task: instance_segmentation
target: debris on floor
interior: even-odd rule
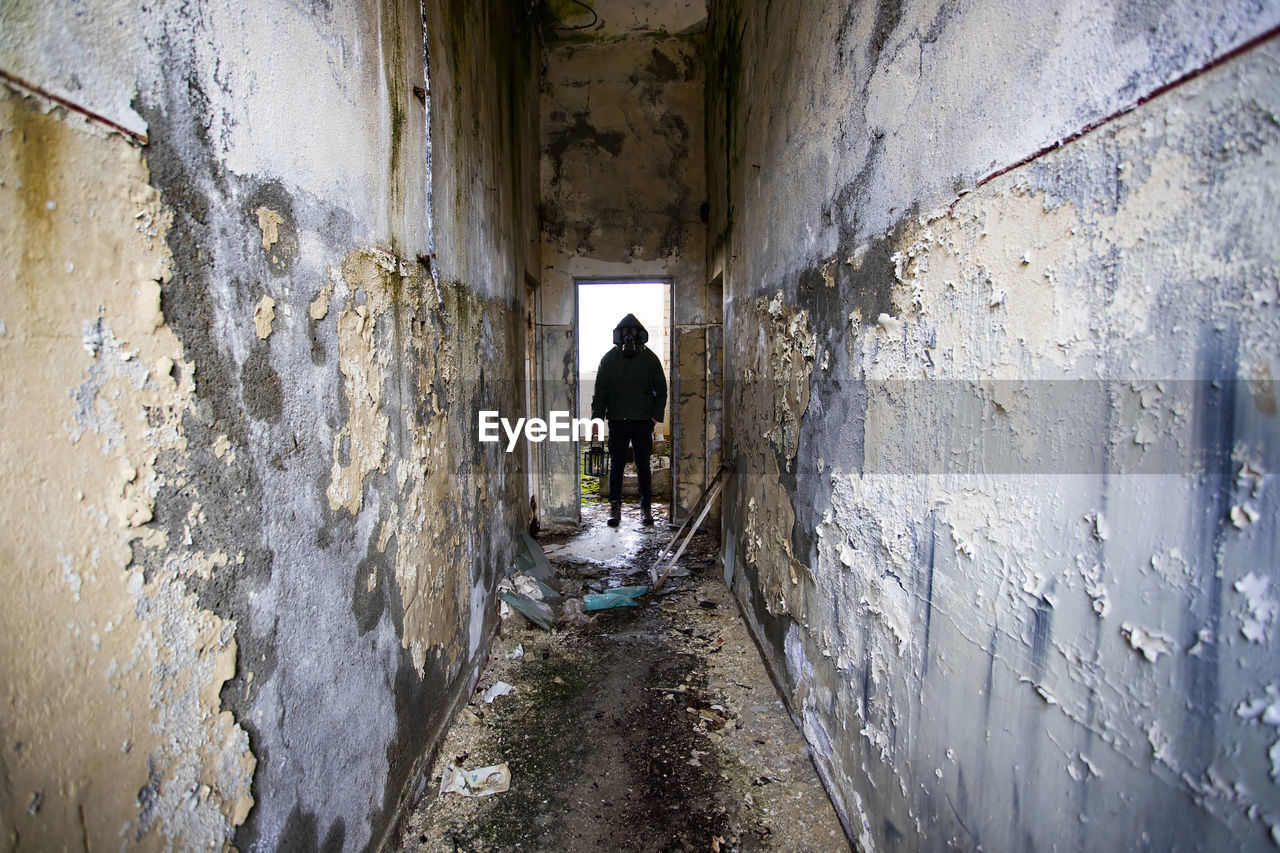
[[[482,797],[509,791],[511,778],[509,769],[506,763],[466,771],[451,762],[444,768],[439,793],[457,793],[467,797]]]
[[[554,573],[546,555],[541,547],[534,538],[525,533],[522,538],[525,546],[525,552],[517,558],[518,564],[522,559],[528,562],[527,573],[544,582],[550,582]]]
[[[550,604],[560,603],[563,599],[559,592],[548,584],[534,577],[517,572],[514,579],[516,591],[521,595]]]
[[[648,592],[650,588],[646,585],[627,586],[608,588],[598,593],[589,593],[583,596],[585,611],[592,611],[608,609],[616,607],[634,607],[638,606],[636,599]]]
[[[555,618],[552,607],[546,602],[500,588],[498,594],[501,601],[534,624],[546,631],[551,631]],[[506,619],[508,614],[504,611],[501,616]]]
[[[574,598],[566,601],[559,622],[575,627],[580,627],[590,623],[593,618],[586,615],[585,608],[585,602],[580,598]]]
[[[498,681],[487,690],[484,695],[484,700],[486,704],[492,704],[497,698],[509,695],[515,691],[512,685],[502,681]]]
[[[688,576],[672,573],[658,592],[628,584],[626,579],[646,570],[668,537],[651,533],[628,513],[621,528],[606,528],[607,507],[584,507],[583,529],[573,533],[542,530],[548,560],[545,577],[537,575],[542,549],[527,545],[517,570],[557,590],[563,601],[553,606],[553,630],[531,622],[511,605],[470,702],[444,740],[433,778],[453,786],[464,761],[508,768],[509,788],[500,796],[427,796],[401,821],[401,848],[406,851],[591,850],[632,851],[834,851],[851,849],[800,737],[776,693],[722,578],[715,532],[700,532],[680,561]],[[587,612],[584,597],[613,594],[634,604]],[[486,704],[491,693],[512,688],[499,703]],[[608,551],[611,534],[620,553]]]

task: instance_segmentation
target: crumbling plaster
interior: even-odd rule
[[[0,718],[5,798],[0,820],[5,848],[50,849],[93,841],[132,844],[149,837],[179,847],[221,842],[254,804],[249,785],[256,764],[245,731],[219,703],[219,688],[236,670],[235,624],[197,606],[186,579],[227,570],[237,555],[175,547],[171,559],[148,577],[133,561],[133,546],[168,547],[170,533],[150,526],[162,480],[160,456],[186,450],[181,421],[194,399],[189,363],[160,313],[160,290],[173,274],[165,239],[170,221],[139,151],[31,98],[0,89],[0,218],[5,224],[2,322],[4,438],[0,445],[6,502],[1,558],[9,573],[0,606],[6,652],[1,663],[7,712]]]
[[[599,27],[581,32],[558,30],[546,53],[542,88],[541,189],[543,275],[539,322],[543,328],[544,408],[576,411],[576,279],[663,279],[671,281],[673,305],[673,375],[668,377],[678,496],[700,491],[706,473],[705,402],[708,373],[704,345],[691,345],[695,338],[704,338],[711,322],[703,276],[705,250],[703,101],[704,77],[700,28],[685,21],[691,11],[618,7],[602,4]],[[573,446],[544,446],[545,505],[553,518],[577,520],[577,460]],[[691,31],[677,37],[662,27],[681,25]],[[608,335],[610,329],[590,329],[583,334]],[[675,17],[651,17],[660,10]]]
[[[273,849],[282,842],[338,850],[379,846],[403,803],[420,792],[426,759],[455,702],[475,679],[495,623],[491,594],[528,515],[520,460],[474,441],[474,411],[519,406],[520,300],[536,246],[536,152],[520,143],[536,137],[536,36],[517,4],[426,3],[431,53],[448,72],[433,80],[431,124],[440,157],[428,176],[422,5],[373,1],[338,7],[188,5],[145,11],[124,3],[100,41],[78,15],[5,6],[4,72],[23,81],[5,92],[0,136],[6,296],[0,345],[6,347],[4,477],[13,499],[5,505],[4,563],[12,569],[5,609],[5,676],[3,845],[21,850],[77,846]],[[70,53],[90,42],[76,75],[94,82],[81,92],[65,78]],[[84,97],[65,109],[25,93],[29,88]],[[101,129],[114,124],[148,141],[142,149]],[[435,177],[437,227],[427,201]]]
[[[853,836],[865,849],[1025,849],[1063,843],[1077,849],[1269,849],[1280,832],[1274,759],[1280,678],[1275,659],[1275,413],[1280,268],[1270,223],[1277,172],[1279,52],[1273,40],[958,198],[953,192],[1090,124],[1274,24],[1275,9],[1219,8],[1206,32],[1193,31],[1179,12],[1096,2],[1067,10],[1019,9],[1029,26],[1001,27],[949,5],[848,4],[785,17],[743,4],[711,4],[711,273],[724,275],[726,303],[725,455],[739,465],[725,497],[726,569]]]

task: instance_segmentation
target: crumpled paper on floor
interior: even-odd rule
[[[439,794],[452,792],[469,797],[481,797],[499,793],[509,790],[511,778],[507,763],[466,771],[451,762],[443,771]]]

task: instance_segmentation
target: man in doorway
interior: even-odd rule
[[[667,396],[666,380],[658,356],[646,346],[649,333],[633,314],[627,314],[613,330],[614,347],[603,356],[597,373],[592,400],[592,416],[608,422],[610,459],[609,490],[610,507],[609,526],[618,526],[621,519],[621,493],[627,449],[631,448],[636,470],[642,513],[642,523],[647,526],[654,524],[651,508],[652,492],[650,464],[654,428],[663,418]]]

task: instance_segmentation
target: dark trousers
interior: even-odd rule
[[[612,503],[620,502],[627,448],[631,447],[637,475],[638,487],[642,506],[650,506],[652,496],[650,460],[653,441],[653,424],[651,420],[608,420],[610,457],[609,498]]]

